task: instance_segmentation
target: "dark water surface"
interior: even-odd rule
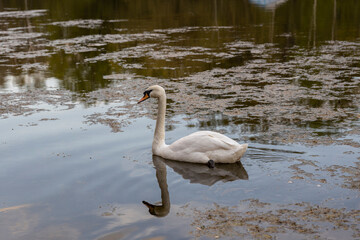
[[[0,239],[270,239],[360,239],[360,29],[360,2],[355,0],[263,1],[91,1],[0,1]],[[213,170],[202,165],[174,162],[152,156],[151,147],[157,107],[155,100],[136,105],[145,88],[153,84],[161,84],[167,91],[166,141],[170,143],[197,130],[212,130],[224,133],[240,143],[249,143],[249,149],[240,164],[218,165]]]

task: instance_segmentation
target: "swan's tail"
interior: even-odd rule
[[[240,161],[241,158],[245,153],[248,147],[248,144],[241,144],[239,148],[237,152],[236,150],[236,157],[237,161]]]

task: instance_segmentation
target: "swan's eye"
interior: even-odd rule
[[[148,95],[146,96],[150,97],[150,92],[153,90],[148,90],[144,92],[144,96]]]

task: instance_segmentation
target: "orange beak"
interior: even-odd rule
[[[138,101],[138,104],[144,101],[149,98],[149,96],[146,92],[143,97]]]

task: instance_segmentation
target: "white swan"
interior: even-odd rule
[[[196,132],[182,138],[181,138],[170,145],[165,145],[165,122],[166,100],[165,90],[160,85],[153,85],[146,89],[142,98],[137,102],[140,103],[151,97],[154,98],[158,98],[158,111],[156,125],[152,147],[152,151],[154,155],[160,156],[166,159],[196,163],[204,163],[213,168],[215,163],[233,163],[239,161],[242,156],[245,152],[248,146],[246,143],[241,145],[226,136],[216,132],[210,131],[202,131]]]

